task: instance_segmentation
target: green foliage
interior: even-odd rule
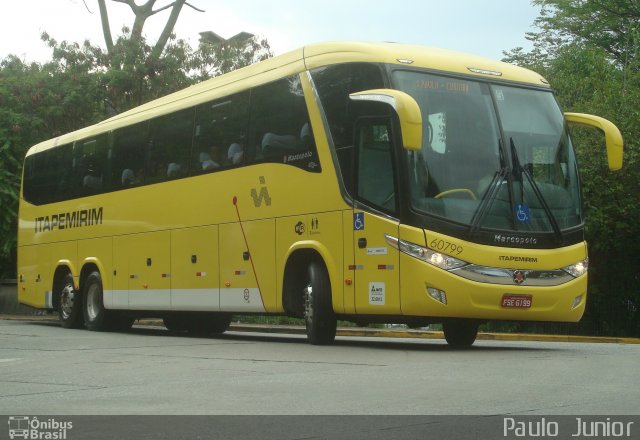
[[[562,47],[568,44],[575,43],[592,46],[604,50],[609,58],[619,67],[627,66],[629,61],[637,56],[640,48],[640,2],[633,0],[622,1],[618,0],[533,0],[534,4],[542,7],[541,16],[535,20],[535,25],[540,28],[545,39],[550,39],[554,40],[553,44],[548,46]]]
[[[44,139],[51,138],[94,122],[97,113],[94,109],[95,105],[91,100],[91,80],[75,70],[69,69],[61,70],[54,62],[43,65],[25,63],[15,56],[9,56],[0,63],[0,165],[0,247],[0,278],[15,278],[15,251],[19,186],[22,168],[22,159],[30,146]]]
[[[542,13],[535,23],[542,31],[527,36],[533,43],[533,49],[529,53],[518,47],[505,54],[505,60],[538,71],[550,81],[564,110],[595,114],[609,119],[619,127],[625,139],[624,165],[621,171],[614,173],[608,171],[603,137],[592,130],[581,128],[572,128],[575,149],[580,164],[586,217],[586,235],[590,252],[589,295],[586,314],[580,324],[580,333],[596,334],[640,336],[640,282],[638,271],[640,264],[640,194],[638,186],[640,178],[640,60],[638,56],[640,39],[640,4],[636,1],[622,2],[611,0],[534,0],[534,4],[543,6]]]

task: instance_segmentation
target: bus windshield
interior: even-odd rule
[[[420,104],[424,130],[422,150],[418,152],[407,152],[412,208],[418,212],[439,217],[474,228],[507,231],[554,233],[582,224],[582,216],[577,166],[572,145],[564,124],[564,118],[551,92],[447,77],[413,71],[396,71],[393,75],[395,87],[411,95]]]

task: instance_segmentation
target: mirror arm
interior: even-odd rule
[[[611,122],[603,118],[592,115],[580,113],[572,113],[568,112],[563,114],[567,122],[571,124],[575,124],[598,129],[604,132],[607,151],[608,166],[611,171],[615,171],[622,168],[623,160],[623,138],[618,128]]]
[[[399,118],[401,127],[403,144],[404,148],[410,150],[420,150],[422,147],[422,118],[420,108],[416,101],[409,95],[399,90],[387,89],[375,89],[354,93],[349,95],[350,99],[356,101],[361,101],[378,102],[388,105],[393,108]]]

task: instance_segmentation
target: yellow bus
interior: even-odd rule
[[[133,109],[92,126],[35,145],[26,154],[19,212],[19,302],[58,312],[62,327],[96,330],[126,329],[139,317],[160,317],[170,330],[209,333],[225,332],[233,314],[276,314],[304,318],[310,343],[327,344],[335,339],[337,319],[358,323],[405,323],[413,327],[442,322],[446,340],[453,345],[472,345],[480,322],[491,320],[578,322],[586,307],[588,262],[578,168],[567,122],[599,128],[605,135],[610,169],[622,167],[622,137],[614,125],[600,117],[562,113],[546,80],[532,71],[484,58],[437,49],[396,44],[330,43],[312,45],[201,83]]]

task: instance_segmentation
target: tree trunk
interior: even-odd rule
[[[151,58],[158,59],[162,53],[174,28],[177,21],[179,15],[183,6],[186,2],[186,0],[176,0],[173,4],[170,16],[164,28],[162,33],[157,41],[151,54]]]
[[[109,21],[107,8],[106,7],[105,0],[98,0],[104,38],[108,53],[112,55],[113,49],[113,41],[111,33]]]

